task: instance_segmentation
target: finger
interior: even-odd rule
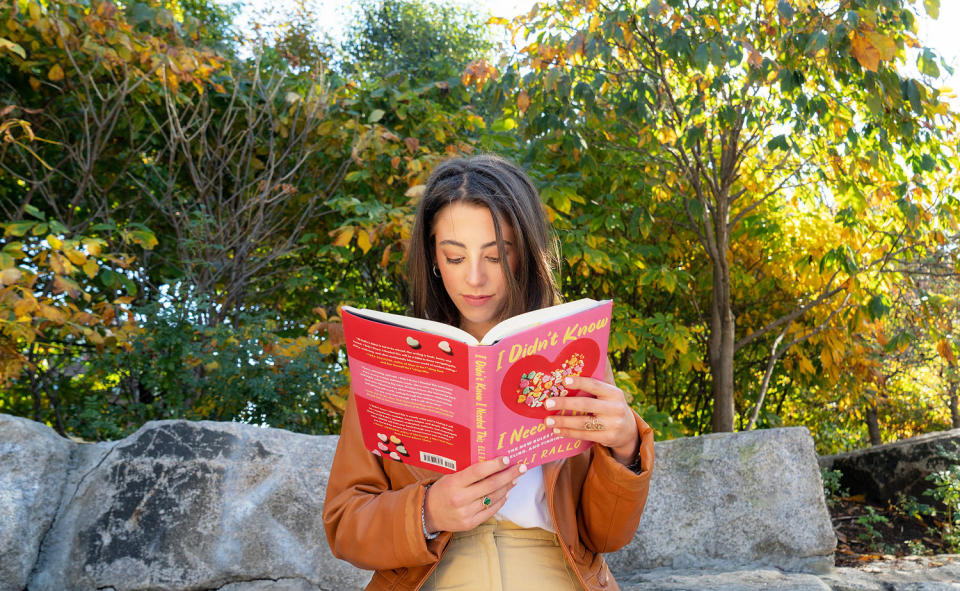
[[[485,507],[468,520],[468,527],[465,529],[471,529],[486,521],[492,517],[502,508],[508,498],[504,495],[495,501],[492,500],[491,504]]]
[[[574,397],[561,397],[551,398],[545,401],[544,406],[550,413],[563,411],[583,413],[598,414],[610,412],[614,405],[623,404],[623,402],[576,396]]]
[[[462,485],[467,487],[492,475],[504,470],[510,465],[510,461],[509,457],[503,456],[494,459],[476,463],[456,474],[463,480]]]
[[[502,488],[508,489],[513,487],[520,475],[526,472],[527,468],[525,464],[519,463],[507,470],[503,470],[473,484],[467,488],[468,494],[472,494],[479,497],[488,496],[491,491],[495,491]]]
[[[567,376],[564,380],[564,386],[571,390],[580,390],[594,395],[599,399],[623,399],[623,393],[621,389],[604,381],[593,378],[581,376]],[[565,397],[569,399],[572,397]]]

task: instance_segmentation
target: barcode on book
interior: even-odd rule
[[[456,461],[442,456],[431,454],[421,451],[420,454],[420,458],[421,462],[439,466],[456,471]]]

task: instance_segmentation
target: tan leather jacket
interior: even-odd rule
[[[421,517],[425,486],[439,478],[439,473],[385,460],[367,451],[362,442],[355,404],[351,395],[327,487],[323,515],[327,539],[334,555],[360,568],[376,571],[366,590],[417,590],[424,583],[440,559],[452,535],[446,531],[430,542],[424,539]],[[619,589],[601,555],[621,548],[631,540],[636,530],[647,497],[654,454],[652,429],[636,415],[641,444],[642,473],[635,474],[612,458],[607,448],[597,445],[577,456],[545,464],[543,470],[548,506],[564,554],[586,589],[609,591]]]

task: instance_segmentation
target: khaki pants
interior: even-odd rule
[[[421,588],[424,591],[553,591],[584,591],[574,572],[566,561],[556,535],[539,528],[523,528],[510,522],[491,519],[472,530],[455,533],[439,564]]]

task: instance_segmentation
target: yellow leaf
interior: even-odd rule
[[[414,200],[418,200],[423,196],[425,189],[425,185],[421,184],[416,185],[412,186],[406,191],[404,195]]]
[[[870,71],[875,72],[877,71],[881,57],[879,50],[872,44],[868,38],[854,31],[851,38],[851,54],[857,59],[861,66]]]
[[[48,79],[55,82],[64,79],[64,72],[62,68],[59,64],[55,64],[48,72]]]
[[[34,312],[38,309],[37,303],[33,296],[28,294],[27,296],[17,301],[14,305],[14,315],[18,318],[24,317]]]
[[[208,372],[213,372],[219,369],[219,364],[217,361],[214,361],[207,363],[204,365],[204,369]]]
[[[19,269],[15,268],[8,268],[0,272],[0,284],[7,285],[12,285],[20,281],[23,275]]]
[[[340,230],[337,234],[333,242],[333,246],[347,246],[352,239],[354,232],[354,228],[350,227],[347,227]]]
[[[871,45],[878,51],[881,60],[887,61],[891,60],[895,57],[897,49],[896,43],[888,37],[879,33],[868,30],[865,34]]]
[[[948,341],[944,340],[940,340],[937,346],[937,350],[941,357],[942,357],[952,365],[956,363],[956,358],[952,347]]]
[[[47,243],[49,244],[52,249],[59,250],[62,246],[62,241],[54,235],[48,235],[46,238]]]
[[[531,102],[527,93],[525,90],[521,90],[517,97],[517,106],[521,113],[525,113],[527,110]]]
[[[75,265],[79,266],[83,266],[87,261],[87,257],[83,252],[73,249],[67,249],[64,253],[71,262]]]
[[[39,304],[39,312],[41,317],[56,323],[61,324],[65,321],[65,317],[61,311],[54,307],[47,304]]]
[[[658,138],[662,144],[666,144],[671,145],[675,143],[677,139],[677,136],[675,132],[672,128],[667,127],[662,129],[658,133]]]
[[[84,335],[88,341],[96,345],[102,345],[104,342],[104,338],[98,332],[94,330],[86,327],[83,331]]]
[[[101,252],[101,242],[96,239],[84,239],[82,242],[91,256],[100,256]]]
[[[371,242],[371,237],[367,231],[360,231],[358,235],[357,244],[365,255],[370,249],[372,245]]]
[[[82,266],[83,270],[90,279],[94,278],[97,273],[99,269],[98,265],[94,260],[89,260]]]

